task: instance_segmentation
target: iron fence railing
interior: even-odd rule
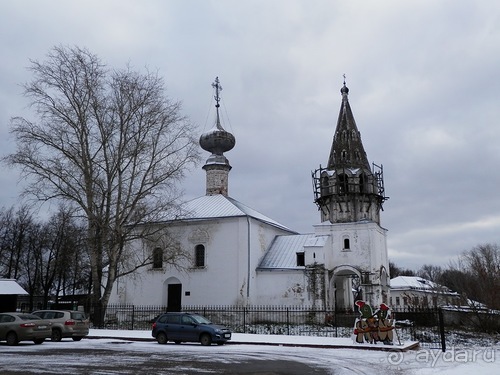
[[[248,333],[304,335],[314,333],[326,336],[338,335],[336,320],[341,318],[330,310],[300,306],[183,306],[181,310],[201,314],[215,323],[221,324],[231,328],[233,332]],[[149,329],[157,316],[167,311],[166,306],[108,305],[104,319],[104,327],[112,329]],[[349,326],[353,326],[355,318],[354,314],[342,317],[342,321],[349,321]]]
[[[348,337],[352,335],[355,321],[359,313],[340,313],[330,309],[322,309],[306,306],[225,306],[183,306],[181,310],[201,314],[215,323],[227,326],[234,332],[240,333],[306,335],[333,337]],[[410,340],[419,341],[430,347],[441,346],[439,309],[413,309],[411,310],[398,310],[393,312],[393,316],[396,320],[396,334],[394,339],[403,341]],[[158,316],[167,311],[166,306],[140,306],[119,304],[117,305],[108,305],[105,315],[103,328],[114,329],[150,329],[152,324]]]
[[[181,310],[197,313],[205,316],[215,323],[223,324],[237,333],[278,334],[337,337],[352,337],[355,321],[360,315],[354,312],[336,312],[332,309],[326,309],[307,306],[257,306],[236,306],[222,305],[220,306],[182,306]],[[481,334],[498,334],[500,330],[500,313],[496,311],[472,311],[451,307],[433,308],[408,307],[403,309],[392,309],[392,317],[396,322],[396,328],[394,332],[394,343],[402,342],[410,340],[419,342],[421,347],[432,348],[445,348],[448,340],[448,345],[461,345],[469,340],[471,336],[475,337]],[[48,308],[69,310],[84,309],[90,318],[94,328],[133,330],[149,330],[157,317],[167,311],[167,307],[160,305],[111,304],[107,306],[102,323],[93,325],[94,315],[99,310],[88,303],[82,304],[73,302],[52,303]],[[31,309],[25,301],[19,300],[17,307],[18,311],[28,312],[42,307],[37,304]]]

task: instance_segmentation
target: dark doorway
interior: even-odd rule
[[[168,294],[167,307],[167,311],[172,312],[176,312],[181,311],[181,300],[182,284],[168,284]]]

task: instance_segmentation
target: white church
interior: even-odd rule
[[[215,82],[216,116],[214,127],[200,137],[200,146],[210,154],[203,168],[206,172],[206,194],[186,203],[184,209],[187,215],[182,219],[153,224],[158,230],[168,232],[168,238],[176,238],[175,243],[160,240],[151,248],[152,264],[118,280],[109,302],[139,305],[164,305],[170,311],[180,310],[182,306],[245,305],[300,305],[344,311],[353,310],[355,300],[361,299],[373,306],[389,300],[389,266],[386,241],[386,230],[380,226],[380,211],[385,200],[382,167],[369,163],[348,100],[349,91],[344,81],[340,111],[326,168],[321,167],[312,173],[315,201],[320,213],[320,224],[313,225],[314,233],[300,234],[230,197],[228,193],[228,182],[231,166],[224,154],[235,146],[235,137],[221,126],[219,115],[220,86],[217,78]],[[188,255],[177,267],[167,266],[169,245],[187,251]],[[145,246],[138,240],[133,246],[134,251],[142,252]]]

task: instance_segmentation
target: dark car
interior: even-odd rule
[[[165,344],[169,341],[173,341],[177,344],[184,342],[198,342],[206,346],[214,343],[222,345],[231,339],[231,331],[226,327],[214,324],[204,317],[200,315],[191,313],[171,312],[160,315],[152,327],[152,336],[161,344]]]
[[[36,315],[43,319],[50,321],[52,324],[52,333],[51,340],[57,342],[61,341],[62,338],[71,338],[75,341],[79,341],[89,333],[89,321],[84,312],[80,311],[58,310],[40,310],[32,313]]]
[[[48,321],[40,319],[39,317],[31,314],[14,312],[9,312],[7,313],[0,313],[0,341],[5,340],[8,345],[16,345],[21,341],[32,341],[36,344],[40,344],[44,342],[46,338],[51,338],[51,323]]]

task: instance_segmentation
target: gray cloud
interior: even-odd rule
[[[14,147],[8,136],[9,117],[29,114],[19,84],[29,80],[29,59],[42,59],[53,45],[76,45],[88,48],[112,67],[120,68],[129,63],[137,69],[158,70],[165,80],[170,97],[183,101],[184,112],[199,128],[200,134],[214,123],[211,82],[218,74],[223,86],[224,126],[236,136],[236,147],[226,154],[233,168],[230,175],[230,195],[297,231],[312,232],[312,225],[320,220],[313,200],[310,171],[326,164],[340,106],[342,74],[346,73],[351,105],[369,160],[384,165],[386,190],[390,198],[382,215],[382,225],[388,229],[388,243],[391,260],[399,265],[416,269],[425,263],[445,265],[462,251],[481,243],[500,242],[499,153],[500,33],[498,26],[500,8],[496,1],[470,2],[389,1],[361,2],[283,0],[279,1],[135,1],[125,0],[73,2],[58,0],[47,2],[25,0],[0,4],[0,29],[6,38],[0,63],[0,100],[1,148],[6,153]],[[2,168],[0,206],[10,206],[18,195],[17,172]],[[186,199],[205,194],[205,177],[200,165],[185,181]]]

